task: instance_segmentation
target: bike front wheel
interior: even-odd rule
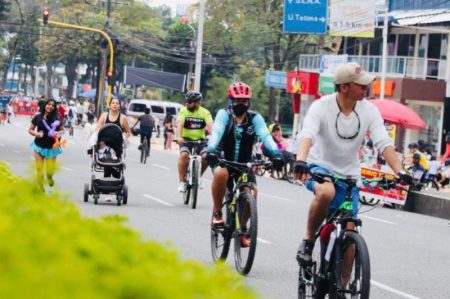
[[[336,266],[334,274],[334,282],[331,287],[330,292],[330,298],[338,298],[338,294],[343,295],[350,294],[352,298],[368,299],[370,292],[370,260],[367,246],[362,236],[355,232],[348,231],[338,247],[336,249]]]
[[[236,221],[237,225],[234,238],[235,242],[235,267],[240,274],[245,275],[249,273],[252,267],[255,255],[257,242],[258,223],[256,202],[250,192],[242,192],[237,200],[236,213]]]
[[[196,208],[198,192],[199,184],[199,166],[200,168],[199,162],[198,160],[194,160],[192,164],[192,184],[191,188],[192,196],[191,205],[192,209],[195,209]]]

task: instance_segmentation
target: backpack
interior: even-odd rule
[[[69,109],[68,116],[69,119],[73,119],[74,116],[73,111],[70,107]]]

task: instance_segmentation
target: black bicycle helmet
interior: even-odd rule
[[[202,94],[200,92],[192,91],[188,91],[185,96],[185,100],[200,101],[202,98]]]

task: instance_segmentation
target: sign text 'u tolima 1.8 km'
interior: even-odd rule
[[[322,34],[327,34],[327,16],[328,0],[284,0],[284,7],[283,30],[286,33]]]

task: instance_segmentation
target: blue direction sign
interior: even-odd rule
[[[327,34],[327,14],[328,0],[284,0],[284,7],[283,30],[286,33],[322,34]]]
[[[265,81],[264,83],[266,87],[272,87],[280,89],[285,89],[286,87],[286,72],[282,71],[272,71],[266,70],[265,75]]]

